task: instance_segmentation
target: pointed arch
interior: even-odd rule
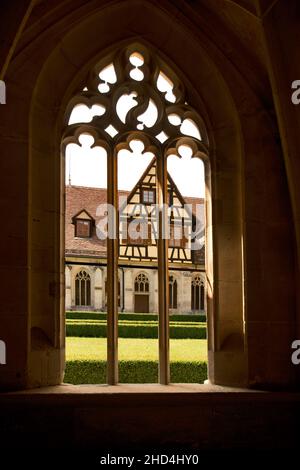
[[[201,42],[184,21],[178,27],[172,41],[164,41],[164,33],[171,25],[169,15],[157,6],[145,4],[142,12],[137,1],[136,8],[136,37],[140,36],[139,41],[151,50],[160,50],[160,55],[184,83],[188,91],[189,99],[205,121],[210,143],[209,157],[205,160],[207,220],[206,246],[207,250],[208,324],[209,362],[213,362],[216,353],[219,362],[209,369],[210,379],[215,383],[225,383],[223,372],[227,351],[222,350],[225,338],[234,335],[239,338],[239,350],[234,344],[237,364],[235,383],[243,383],[247,370],[240,366],[246,359],[244,347],[243,272],[242,251],[244,240],[242,233],[243,214],[241,180],[243,148],[243,137],[236,104],[240,99],[245,104],[245,93],[251,103],[254,97],[214,56],[205,36]],[[83,88],[89,70],[103,58],[119,47],[133,42],[124,29],[119,30],[117,22],[111,20],[111,10],[105,7],[82,19],[65,35],[64,40],[39,56],[43,62],[34,64],[32,82],[34,91],[30,105],[30,177],[33,182],[36,178],[34,168],[38,167],[41,156],[39,149],[43,149],[43,156],[49,163],[46,174],[40,173],[39,181],[47,181],[47,186],[37,183],[32,186],[29,201],[32,215],[42,210],[39,201],[56,201],[48,204],[53,210],[50,217],[46,208],[50,227],[55,227],[51,272],[54,273],[55,284],[59,285],[63,259],[57,248],[63,249],[63,240],[57,217],[63,210],[63,157],[58,164],[62,134],[65,120],[65,110],[72,96]],[[49,302],[48,309],[49,321],[45,322],[39,313],[44,309],[38,298],[30,291],[31,305],[36,324],[44,329],[55,346],[63,352],[64,342],[61,302],[58,295],[53,305]],[[228,168],[230,168],[230,189],[222,198],[222,212],[227,218],[222,221],[219,216],[218,198],[223,191]],[[125,23],[129,18],[127,2],[120,2],[115,5],[114,15],[122,17]],[[43,238],[41,227],[33,222],[33,217],[29,217],[29,229],[30,239],[37,237]],[[234,308],[220,301],[226,291],[233,300]],[[226,268],[230,263],[235,282],[228,280],[231,274],[219,277],[221,271],[227,273]],[[38,277],[41,283],[48,281],[48,271]],[[221,256],[224,244],[230,260]],[[55,93],[49,94],[49,77]],[[103,25],[103,34],[99,37],[99,24]],[[149,30],[149,23],[155,24],[155,31]],[[51,136],[52,141],[45,145],[46,136]],[[37,258],[31,250],[29,258]],[[30,270],[30,286],[34,275]],[[147,30],[147,42],[142,38]],[[79,45],[74,51],[74,43]],[[232,383],[232,375],[227,383]],[[230,327],[227,321],[230,314]]]
[[[135,313],[149,313],[149,303],[150,287],[150,283],[148,275],[143,272],[139,272],[136,276],[134,280],[134,309]]]
[[[76,275],[75,278],[75,305],[79,307],[84,307],[91,306],[91,278],[87,271],[85,269],[81,269]]]
[[[193,275],[191,283],[191,310],[196,312],[200,311],[204,311],[205,305],[205,285],[203,280],[199,274],[195,274],[197,275]]]

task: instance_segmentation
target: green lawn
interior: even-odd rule
[[[106,383],[106,338],[99,338],[66,337],[67,364],[64,382],[77,384],[84,383]],[[119,338],[119,364],[120,382],[127,383],[156,383],[158,372],[158,339],[144,338]],[[186,382],[202,383],[207,377],[207,342],[203,339],[170,339],[171,380],[173,383]]]
[[[78,360],[83,361],[87,360],[94,361],[106,360],[106,345],[107,343],[105,338],[96,338],[66,337],[67,361]],[[136,359],[145,361],[149,360],[154,361],[158,359],[158,343],[157,339],[132,338],[119,338],[119,361],[132,361]],[[170,340],[170,360],[173,362],[191,362],[206,361],[207,357],[207,344],[206,340],[176,339]]]

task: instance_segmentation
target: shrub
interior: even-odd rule
[[[107,337],[107,331],[106,322],[102,321],[77,321],[67,320],[66,333],[67,336],[83,337]],[[118,330],[119,332],[119,337],[130,338],[158,338],[158,326],[157,322],[124,322],[120,321]],[[190,323],[174,323],[170,322],[170,338],[182,339],[186,338],[195,339],[206,339],[206,324],[199,324],[195,325]]]
[[[106,320],[107,315],[106,312],[70,311],[66,311],[66,319],[75,319],[98,320]],[[158,321],[158,315],[156,314],[126,313],[119,313],[119,320],[150,321]],[[202,314],[189,314],[176,315],[170,314],[170,321],[175,321],[202,322],[206,322],[206,315]]]
[[[106,362],[102,361],[77,361],[68,361],[67,363],[64,382],[75,384],[97,384],[106,383]],[[158,364],[154,361],[119,361],[119,379],[120,383],[157,383],[158,379]],[[171,372],[171,379],[172,383],[203,383],[207,376],[207,363],[203,361],[201,362],[175,362],[170,364]]]

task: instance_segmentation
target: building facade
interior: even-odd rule
[[[154,158],[134,187],[131,192],[119,191],[119,267],[118,274],[119,310],[123,312],[150,313],[158,313],[158,280],[156,235],[157,231],[156,204],[156,164]],[[66,189],[66,264],[65,268],[66,282],[66,310],[86,310],[105,311],[107,306],[107,274],[106,241],[103,230],[106,226],[107,220],[106,189],[81,187],[69,185]],[[204,246],[204,199],[183,197],[168,173],[168,187],[169,203],[168,212],[169,220],[167,236],[169,240],[169,287],[170,313],[204,313],[206,308],[205,289]]]

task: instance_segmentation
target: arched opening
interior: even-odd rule
[[[244,347],[244,338],[247,333],[247,323],[244,315],[243,290],[244,268],[242,256],[244,242],[243,233],[242,162],[244,149],[251,140],[241,127],[236,97],[242,91],[240,83],[232,90],[227,79],[218,68],[206,50],[192,34],[187,41],[185,26],[179,26],[172,44],[164,42],[163,32],[169,23],[168,16],[146,6],[147,13],[158,27],[154,34],[149,34],[148,42],[144,42],[146,47],[159,49],[164,44],[162,52],[177,73],[185,82],[193,103],[205,120],[210,142],[209,158],[204,158],[206,189],[206,251],[208,342],[208,372],[211,382],[243,385],[247,379],[247,352]],[[80,29],[80,54],[76,54],[76,71],[58,46],[45,56],[43,68],[34,71],[39,77],[31,105],[31,153],[29,170],[32,181],[37,181],[33,167],[39,167],[40,159],[39,149],[43,148],[44,159],[49,163],[47,170],[41,168],[38,184],[33,185],[29,198],[32,215],[45,214],[49,228],[55,240],[50,257],[53,261],[50,292],[54,293],[45,303],[30,290],[31,328],[41,328],[50,339],[56,352],[47,356],[49,361],[55,361],[56,354],[64,355],[63,291],[57,297],[57,286],[63,285],[62,274],[63,239],[60,228],[59,214],[63,214],[63,188],[61,184],[64,164],[62,157],[62,166],[58,163],[61,135],[67,123],[65,110],[73,96],[86,85],[86,79],[92,66],[109,53],[112,58],[114,49],[111,44],[122,47],[130,42],[127,37],[121,37],[116,23],[106,22],[108,13],[105,9],[81,22]],[[33,268],[29,274],[30,279],[29,286],[37,281],[48,293],[49,269],[37,276]],[[34,222],[34,217],[29,219],[30,244],[33,239],[43,239],[41,226]],[[138,11],[137,34],[141,34],[150,27],[146,16]],[[76,27],[68,35],[64,44],[71,51],[79,31]],[[36,369],[32,368],[28,383],[44,382]],[[99,24],[110,24],[108,35],[99,37]],[[29,259],[42,263],[40,256],[31,245]],[[232,349],[234,364],[229,372],[225,366],[228,355]],[[118,14],[127,19],[127,4],[118,5]],[[55,96],[48,93],[49,75],[56,90]],[[28,342],[29,361],[37,361],[38,352],[32,353]],[[58,366],[56,383],[62,379],[63,361]],[[45,149],[45,136],[54,136],[55,143],[51,140]],[[48,195],[45,185],[39,183],[45,180],[51,190]],[[254,97],[248,91],[249,103]],[[187,42],[189,51],[189,61],[186,55]],[[57,102],[62,103],[58,113]],[[53,211],[50,217],[49,206]],[[42,108],[45,112],[41,119]]]
[[[149,313],[149,298],[150,286],[148,277],[145,274],[141,273],[135,278],[134,285],[134,311],[137,313]]]
[[[205,302],[204,295],[204,282],[199,275],[195,275],[192,279],[191,286],[191,310],[194,311],[204,311],[204,306]]]
[[[208,137],[202,118],[188,102],[183,85],[173,70],[155,53],[140,43],[133,43],[118,50],[118,54],[105,57],[94,66],[89,75],[95,78],[86,82],[84,88],[70,100],[66,113],[68,124],[63,137],[63,146],[79,144],[85,139],[89,139],[91,148],[99,147],[106,155],[107,181],[107,209],[104,213],[106,224],[95,222],[98,239],[106,240],[107,258],[107,280],[105,284],[107,295],[108,343],[108,383],[115,384],[118,380],[118,361],[116,345],[118,341],[118,308],[120,304],[120,290],[116,273],[122,260],[122,268],[144,265],[152,271],[156,262],[158,267],[158,302],[157,307],[159,334],[159,381],[168,385],[170,378],[169,339],[170,332],[169,311],[177,307],[177,281],[169,284],[169,265],[175,267],[183,275],[185,270],[197,269],[198,260],[196,255],[201,249],[200,239],[204,237],[204,219],[201,228],[194,232],[194,227],[199,221],[193,209],[186,208],[187,203],[170,174],[173,170],[176,179],[182,171],[176,164],[177,159],[188,159],[192,165],[201,159],[208,160]],[[150,300],[153,296],[154,283],[149,283],[148,275],[140,273],[134,281],[134,314],[150,313]],[[127,195],[120,193],[118,183],[125,174],[128,180],[137,167],[144,170]],[[88,226],[93,221],[82,221],[83,215],[77,213],[76,223],[85,223],[84,229],[89,233]],[[123,157],[127,158],[125,172],[119,171],[124,161]],[[142,156],[148,157],[148,165],[142,167]],[[192,184],[200,186],[199,180]],[[125,173],[129,166],[132,172]],[[121,195],[125,201],[120,202]],[[204,270],[204,256],[202,262]]]
[[[209,380],[222,385],[273,388],[299,383],[298,376],[290,360],[290,339],[297,331],[295,256],[293,248],[293,223],[290,209],[289,188],[294,201],[293,178],[288,189],[266,71],[267,63],[274,87],[280,89],[280,67],[283,50],[279,47],[271,47],[271,58],[260,46],[247,51],[246,42],[253,45],[264,29],[270,39],[279,17],[288,18],[282,9],[285,2],[275,2],[266,10],[263,23],[247,13],[245,24],[255,23],[249,35],[242,27],[242,2],[222,2],[222,16],[212,2],[143,2],[66,2],[56,6],[39,22],[39,12],[49,9],[45,2],[34,2],[37,6],[11,62],[7,78],[9,97],[1,126],[5,138],[3,148],[3,215],[8,214],[5,225],[2,262],[3,282],[1,337],[7,345],[8,360],[0,375],[1,387],[19,389],[61,383],[64,368],[63,243],[62,229],[64,214],[63,170],[60,166],[60,143],[64,125],[63,114],[70,98],[84,88],[90,70],[99,59],[139,38],[146,38],[145,46],[158,51],[186,85],[187,99],[204,118],[210,139],[209,165],[206,161],[207,252],[206,267],[208,297],[209,347]],[[195,393],[180,397],[171,389],[162,393],[119,396],[123,386],[115,389],[95,387],[94,394],[110,396],[101,400],[88,396],[86,388],[79,390],[80,398],[68,393],[69,387],[63,387],[67,392],[64,397],[52,393],[48,409],[50,445],[53,436],[51,419],[62,418],[67,425],[60,427],[67,437],[75,436],[75,444],[94,438],[95,446],[119,439],[124,444],[144,436],[143,446],[155,437],[150,426],[139,432],[148,416],[158,425],[154,433],[164,442],[182,442],[182,437],[193,446],[206,447],[215,428],[214,443],[228,442],[228,433],[224,433],[229,410],[233,420],[231,429],[241,430],[237,407],[250,426],[250,434],[254,436],[257,425],[250,415],[252,394],[228,393],[211,395]],[[39,416],[41,404],[48,401],[44,390],[3,398],[12,405],[4,414],[4,424],[10,411],[20,416],[24,447],[30,444],[35,418],[31,429],[18,411],[21,401],[26,408],[32,401],[32,416]],[[265,404],[273,394],[256,394],[255,400],[258,411],[266,408],[265,430],[274,420]],[[127,273],[127,301],[133,298],[133,273]],[[86,220],[80,219],[78,235],[88,235]],[[290,175],[294,160],[287,150],[285,164]],[[287,121],[280,113],[280,96],[275,95],[279,122]],[[101,293],[101,268],[97,267],[97,296]],[[154,199],[147,189],[142,198],[148,204]],[[274,287],[279,278],[282,286],[274,301]],[[244,432],[234,432],[242,438],[236,444],[245,445]],[[36,426],[35,431],[37,439],[44,436]],[[93,433],[86,432],[88,423],[93,424]],[[190,294],[191,276],[186,276],[188,288]],[[236,7],[236,16],[230,14],[230,7]],[[295,133],[295,126],[290,124],[290,136]],[[290,431],[283,445],[289,446]],[[174,249],[180,248],[178,240],[174,240]],[[225,413],[215,413],[215,408],[224,409]],[[122,431],[121,415],[127,429]],[[178,391],[193,389],[178,387]],[[231,36],[229,21],[234,29]],[[262,54],[256,58],[256,49]],[[202,418],[209,415],[213,421]],[[143,400],[143,407],[136,405]]]
[[[84,307],[91,306],[91,280],[90,275],[84,270],[82,270],[76,275],[75,280],[75,305],[79,307]]]

